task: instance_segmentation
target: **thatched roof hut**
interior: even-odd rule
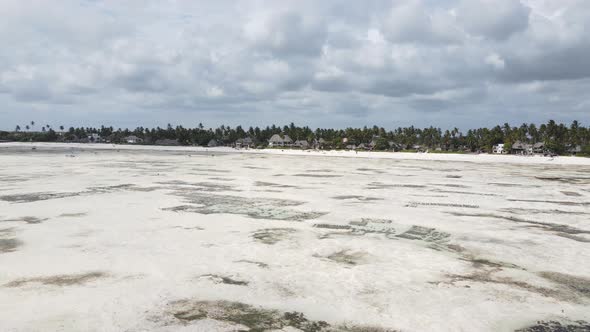
[[[274,134],[269,140],[269,146],[291,146],[293,142],[291,138],[287,135],[283,135],[282,137],[278,134]]]
[[[295,147],[303,149],[308,149],[310,147],[309,143],[305,140],[297,140],[293,143],[293,147]]]

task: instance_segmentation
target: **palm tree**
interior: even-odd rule
[[[20,125],[17,125],[15,129],[16,132],[20,131],[21,129]]]
[[[64,130],[64,126],[62,125],[59,126],[60,131],[63,131]]]
[[[31,126],[27,125],[25,127],[27,131],[31,128],[29,127]]]

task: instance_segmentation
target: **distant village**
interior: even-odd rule
[[[237,149],[264,149],[262,148],[331,150],[376,151],[434,153],[485,153],[523,155],[571,155],[590,156],[590,130],[575,121],[569,126],[551,121],[538,127],[534,124],[512,127],[508,125],[469,130],[464,134],[456,128],[443,131],[439,128],[430,127],[421,129],[412,127],[399,128],[388,131],[377,126],[358,128],[334,129],[317,129],[313,130],[308,127],[298,127],[292,123],[288,126],[268,126],[264,128],[251,127],[246,130],[239,126],[233,128],[228,126],[205,129],[201,123],[195,129],[169,125],[165,128],[147,128],[139,127],[133,130],[101,126],[100,128],[70,128],[66,130],[62,125],[57,130],[49,125],[43,125],[40,131],[33,120],[25,126],[16,126],[15,131],[0,131],[0,142],[10,141],[121,144],[177,146],[231,147]]]

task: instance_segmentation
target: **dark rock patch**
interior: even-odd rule
[[[1,220],[1,221],[10,222],[24,222],[28,224],[39,224],[49,219],[50,218],[40,218],[32,216],[23,216],[25,217],[14,218]]]
[[[174,207],[164,208],[163,210],[179,212],[188,212],[204,214],[221,214],[223,213],[245,215],[251,218],[258,219],[264,219],[294,221],[300,221],[319,218],[327,213],[323,212],[310,211],[306,212],[287,208],[304,204],[304,202],[283,199],[257,198],[223,195],[204,194],[181,190],[173,193],[184,198],[186,204]]]
[[[132,184],[122,184],[118,185],[106,186],[91,187],[84,191],[78,192],[44,192],[21,194],[6,195],[0,196],[0,200],[15,203],[28,203],[32,202],[64,198],[80,196],[85,196],[97,194],[103,194],[120,191],[151,191],[159,189],[158,187],[139,187]]]
[[[410,202],[406,204],[406,207],[430,206],[448,207],[463,208],[479,209],[479,205],[462,204],[452,203],[446,203],[426,202]]]
[[[590,332],[590,323],[585,321],[566,322],[550,321],[538,321],[536,324],[520,329],[515,330],[515,332]]]
[[[531,214],[562,214],[581,215],[588,214],[580,211],[571,211],[555,209],[544,209],[522,208],[502,208],[497,211],[510,213],[515,214],[522,214],[526,215]]]
[[[589,243],[590,243],[590,238],[585,237],[571,234],[566,233],[562,233],[556,232],[555,235],[573,240],[578,242]]]
[[[168,314],[175,318],[178,322],[185,323],[205,319],[210,319],[235,324],[241,327],[236,327],[237,331],[263,332],[267,331],[284,329],[290,327],[305,332],[394,332],[394,330],[376,327],[353,325],[337,325],[333,326],[324,321],[313,321],[306,318],[304,314],[297,312],[281,312],[277,310],[261,308],[239,302],[219,301],[194,301],[185,300],[173,302],[169,305]]]
[[[468,195],[485,196],[499,196],[498,194],[488,193],[471,192],[465,191],[441,190],[443,189],[434,189],[431,191],[441,193],[448,193],[464,195]]]
[[[450,233],[440,232],[433,228],[418,226],[415,225],[410,227],[410,229],[396,236],[396,237],[401,238],[412,240],[416,240],[433,243],[443,243],[448,241],[450,237]]]
[[[23,243],[19,240],[15,238],[0,238],[0,253],[8,253],[16,251],[18,247],[20,247]]]
[[[483,268],[502,268],[523,269],[514,264],[489,260],[487,259],[474,257],[470,255],[463,255],[465,256],[461,259],[469,262],[474,266],[472,267],[480,269]]]
[[[212,274],[205,274],[207,275],[202,275],[198,278],[206,278],[211,280],[216,283],[220,283],[224,284],[242,286],[246,286],[250,283],[249,282],[232,278],[232,277],[218,275]]]
[[[385,235],[386,238],[393,239],[395,234],[395,230],[391,225],[392,221],[386,219],[364,218],[360,218],[362,219],[350,221],[348,225],[336,224],[315,224],[314,227],[319,228],[330,229],[334,231],[329,233],[323,234],[318,238],[325,239],[343,235],[346,236],[363,236],[369,234],[380,234]]]
[[[245,260],[237,260],[239,261],[234,261],[238,263],[243,263],[252,264],[257,266],[261,268],[268,268],[269,266],[268,264],[261,262],[257,261]]]
[[[494,276],[495,273],[501,271],[500,267],[499,268],[488,269],[480,270],[470,274],[464,275],[449,275],[451,284],[458,282],[472,282],[507,285],[513,287],[523,290],[539,294],[545,297],[549,297],[564,300],[572,300],[572,296],[568,292],[564,292],[548,288],[536,286],[530,284],[522,281],[518,281],[511,278]]]
[[[331,224],[314,224],[313,227],[320,228],[331,229],[348,230],[352,228],[350,225]]]
[[[331,197],[334,199],[341,200],[352,200],[360,202],[364,202],[377,201],[383,200],[383,198],[365,196],[355,195],[337,195],[339,196],[335,196]]]
[[[334,171],[331,169],[310,169],[312,170],[308,170],[307,172],[318,173],[330,173]]]
[[[219,181],[230,182],[230,181],[234,181],[236,179],[230,178],[214,177],[210,177],[209,180]]]
[[[243,166],[242,168],[250,169],[259,170],[266,170],[270,168],[261,167],[253,166],[246,165],[248,166]]]
[[[530,185],[515,183],[499,183],[492,182],[486,184],[491,185],[502,187],[520,187],[533,188],[537,188],[541,186],[537,185]]]
[[[582,195],[576,192],[570,191],[561,191],[561,193],[567,196],[574,197],[581,197]]]
[[[297,174],[293,174],[293,176],[300,177],[323,178],[333,178],[342,177],[342,175],[328,174],[313,174],[299,173]]]
[[[368,253],[360,251],[344,250],[336,252],[324,257],[331,261],[342,264],[352,266],[361,264],[367,261]],[[315,256],[318,257],[320,256]]]
[[[367,185],[366,189],[374,190],[383,189],[405,188],[425,188],[426,186],[427,185],[409,184],[388,184],[377,182],[372,182]]]
[[[188,192],[197,191],[211,192],[232,191],[241,191],[231,185],[223,184],[212,182],[189,182],[178,180],[173,180],[169,181],[157,182],[158,184],[165,185],[169,185],[176,186],[171,189],[175,189],[181,191],[183,190]],[[176,187],[181,185],[181,188]]]
[[[541,176],[535,176],[536,179],[546,181],[554,182],[558,182],[570,184],[590,184],[590,177],[563,177]]]
[[[581,277],[557,272],[544,271],[537,274],[542,277],[555,283],[565,287],[577,293],[582,296],[586,297],[590,297],[590,278]]]
[[[469,186],[460,184],[444,183],[434,183],[430,185],[437,186],[439,186],[453,188],[470,188]]]
[[[79,212],[81,213],[64,213],[58,216],[61,217],[72,217],[70,218],[78,217],[82,217],[87,215],[89,213],[83,212]]]
[[[203,169],[197,168],[196,171],[208,173],[231,173],[231,171],[227,170],[218,169],[206,168],[201,168]]]
[[[521,202],[542,203],[556,204],[560,205],[569,206],[589,206],[590,202],[582,202],[564,201],[546,200],[526,199],[506,199],[509,201]]]
[[[473,213],[451,212],[446,213],[457,216],[470,217],[476,217],[493,218],[522,224],[548,231],[569,239],[580,241],[584,237],[574,236],[576,237],[568,236],[569,235],[590,234],[590,231],[576,228],[566,225],[551,223],[534,221],[513,216],[508,216],[489,213]],[[583,239],[581,242],[585,242]]]
[[[297,188],[297,186],[282,184],[267,182],[260,181],[256,181],[253,186],[262,187],[282,188]]]
[[[174,226],[170,228],[176,229],[189,230],[204,230],[204,228],[197,226],[190,226],[192,227],[186,226]]]
[[[366,168],[357,168],[356,170],[360,172],[365,172],[363,173],[355,173],[353,174],[358,174],[365,175],[369,173],[376,174],[384,174],[387,172],[385,171],[380,169]]]
[[[46,200],[64,198],[69,197],[73,197],[81,194],[77,192],[67,193],[43,192],[38,193],[20,194],[6,195],[0,196],[0,200],[15,203],[26,203]]]
[[[21,287],[29,284],[34,283],[51,286],[66,286],[81,285],[100,279],[108,277],[107,273],[99,271],[80,274],[57,275],[53,276],[28,278],[20,279],[12,281],[4,285],[6,287]]]
[[[290,228],[267,228],[269,229],[264,229],[257,231],[252,234],[252,238],[257,241],[269,245],[273,245],[290,237],[290,235],[296,232],[296,229]]]

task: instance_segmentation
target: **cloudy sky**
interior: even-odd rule
[[[389,128],[408,125],[469,128],[507,122],[512,123],[579,120],[587,126],[590,122],[590,0],[338,0],[198,1],[166,0],[1,0],[0,11],[0,129],[10,129],[30,121],[57,126],[108,125],[127,127],[175,124],[194,126],[202,121],[206,126],[233,125],[301,124],[326,127],[377,125]]]

